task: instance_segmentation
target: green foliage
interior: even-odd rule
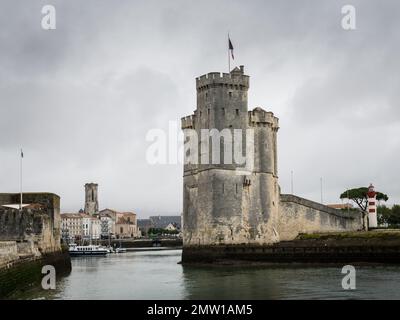
[[[382,239],[380,240],[389,239],[389,240],[396,239],[400,239],[400,231],[358,231],[356,232],[337,232],[323,233],[303,234],[299,234],[295,240],[339,240],[362,239],[377,239],[375,240]]]
[[[361,210],[365,212],[367,210],[368,204],[368,188],[366,187],[362,187],[358,188],[350,189],[345,191],[340,195],[340,199],[347,199],[351,200],[357,204]],[[380,192],[376,192],[376,197],[377,201],[387,201],[389,197],[385,194]]]
[[[160,228],[150,228],[148,231],[148,233],[150,237],[156,235],[168,234],[169,235],[177,234],[180,232],[176,230],[168,230]]]
[[[395,205],[391,208],[385,207],[387,206],[381,205],[383,206],[378,206],[377,210],[378,216],[378,223],[381,224],[387,224],[389,227],[394,228],[392,227],[399,228],[400,226],[400,205]]]

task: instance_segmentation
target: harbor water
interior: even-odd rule
[[[356,267],[356,290],[343,290],[342,285],[343,274],[340,266],[307,267],[301,266],[275,266],[271,267],[261,266],[227,266],[205,267],[183,266],[179,263],[181,259],[181,250],[161,250],[159,251],[141,251],[90,257],[72,257],[72,270],[71,274],[57,281],[56,289],[46,291],[36,288],[14,295],[14,299],[116,299],[120,300],[131,299],[283,299],[400,299],[400,266],[364,266]]]

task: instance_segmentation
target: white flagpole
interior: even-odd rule
[[[22,166],[23,152],[21,147],[20,154],[20,210],[22,210],[23,197],[22,194]]]

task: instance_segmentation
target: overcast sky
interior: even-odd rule
[[[290,193],[290,171],[294,172],[294,194],[320,202],[320,177],[323,177],[323,203],[339,203],[339,193],[349,187],[367,186],[371,182],[390,197],[389,204],[400,203],[400,80],[400,4],[397,0],[343,1],[203,1],[174,0],[164,1],[108,1],[2,0],[0,6],[0,192],[19,192],[19,147],[24,149],[24,190],[29,191],[48,191],[61,195],[62,212],[74,212],[83,207],[85,182],[98,182],[100,207],[135,211],[139,217],[162,214],[180,214],[182,206],[182,165],[149,165],[146,160],[146,133],[153,128],[168,129],[168,123],[192,113],[195,108],[195,77],[213,71],[227,72],[227,34],[229,30],[235,49],[235,65],[245,65],[245,72],[250,76],[249,109],[259,106],[273,112],[280,120],[278,147],[280,185],[283,193]],[[350,3],[356,7],[356,30],[346,31],[341,27],[341,7]],[[46,3],[56,7],[56,30],[45,31],[41,27],[41,9]]]

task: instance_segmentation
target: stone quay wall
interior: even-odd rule
[[[19,210],[6,205],[16,204],[20,203],[20,194],[6,193],[0,193],[0,298],[6,298],[15,291],[20,290],[35,284],[40,284],[39,280],[43,277],[41,270],[42,266],[49,264],[55,266],[57,275],[60,275],[71,269],[71,262],[68,252],[62,249],[60,239],[60,197],[51,193],[23,193],[23,203],[28,205]]]
[[[280,197],[279,220],[279,225],[278,230],[280,241],[293,240],[301,233],[329,232],[348,231],[355,231],[362,230],[363,226],[362,219],[362,212],[348,212],[331,208],[319,203],[295,196],[282,194]]]

